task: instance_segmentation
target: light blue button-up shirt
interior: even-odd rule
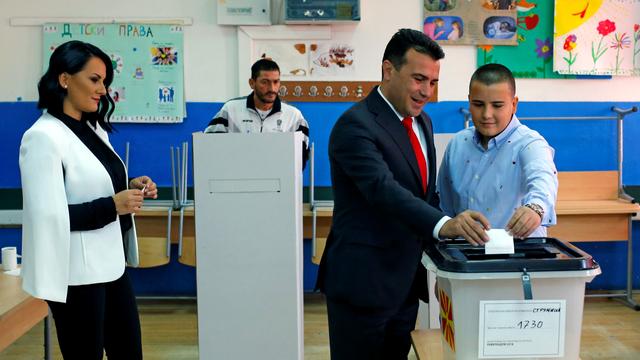
[[[531,203],[540,205],[544,210],[544,216],[540,226],[529,237],[546,236],[546,226],[556,225],[555,206],[558,186],[557,173],[553,160],[554,150],[539,133],[520,123],[515,114],[510,123],[502,133],[490,140],[486,151],[481,144],[480,136],[473,127],[458,132],[448,145],[439,172],[437,185],[440,197],[441,209],[448,215],[453,217],[467,209],[478,211],[485,215],[493,228],[505,228],[516,209],[525,204]]]

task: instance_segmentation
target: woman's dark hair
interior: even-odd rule
[[[66,72],[71,75],[75,74],[83,69],[87,63],[92,57],[96,57],[104,62],[106,69],[106,76],[103,83],[107,90],[113,80],[113,68],[111,60],[108,55],[97,47],[89,43],[73,40],[62,44],[55,49],[50,58],[49,63],[49,67],[38,83],[38,90],[39,96],[38,109],[46,109],[50,112],[59,113],[63,113],[63,103],[68,91],[59,84],[59,75]],[[106,131],[111,132],[113,128],[109,120],[115,108],[114,102],[108,91],[101,97],[97,111],[92,113],[83,113],[82,118],[83,121],[88,121],[95,127],[97,121]]]

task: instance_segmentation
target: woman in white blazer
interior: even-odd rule
[[[71,41],[58,46],[51,56],[48,69],[38,84],[39,99],[38,108],[47,110],[23,136],[20,149],[20,166],[23,195],[23,256],[22,273],[24,290],[35,297],[46,300],[54,317],[60,349],[65,359],[102,359],[105,350],[109,359],[142,359],[140,327],[136,302],[124,265],[138,266],[137,244],[133,214],[142,206],[143,198],[157,198],[156,184],[146,175],[128,181],[125,166],[109,143],[108,134],[112,129],[109,119],[114,109],[114,103],[107,90],[113,79],[113,70],[110,58],[94,45],[78,41]]]

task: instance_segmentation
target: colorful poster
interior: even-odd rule
[[[522,78],[574,78],[570,76],[563,76],[553,72],[552,58],[553,48],[552,44],[554,7],[553,2],[544,0],[520,0],[516,2],[517,8],[517,25],[518,29],[517,38],[518,46],[498,46],[486,45],[478,47],[477,64],[479,66],[489,63],[499,63],[508,67],[513,73],[515,77]]]
[[[562,74],[615,75],[640,75],[640,0],[555,0],[555,19],[554,70]]]
[[[257,53],[259,58],[267,58],[275,61],[278,65],[283,78],[294,77],[303,77],[309,75],[309,68],[308,45],[304,43],[296,43],[285,41],[270,41],[257,44]]]
[[[182,122],[186,115],[184,93],[183,68],[183,30],[181,25],[117,24],[46,24],[43,28],[44,39],[43,44],[43,66],[46,71],[50,56],[57,46],[71,40],[85,41],[98,47],[110,56],[114,70],[114,79],[109,91],[116,105],[110,121],[117,122],[160,122],[171,123]]]
[[[345,44],[320,43],[318,44],[311,44],[311,66],[310,73],[315,76],[336,75],[346,75],[350,76],[354,74],[355,67],[354,58],[354,48]]]
[[[330,42],[315,42],[311,43],[284,41],[271,41],[257,41],[255,46],[257,58],[267,58],[271,59],[277,63],[280,69],[282,78],[288,80],[294,77],[306,78],[311,77],[317,78],[331,76],[353,76],[355,72],[356,61],[355,56],[355,48],[348,44],[342,44]]]
[[[516,14],[516,0],[424,0],[424,11],[423,32],[440,43],[452,45],[483,44],[506,45],[517,45],[516,36],[517,23]]]

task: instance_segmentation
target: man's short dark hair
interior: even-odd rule
[[[272,60],[263,58],[257,61],[252,65],[251,70],[251,78],[255,81],[259,76],[261,71],[276,71],[281,72],[276,62]]]
[[[516,86],[514,77],[511,71],[506,66],[495,63],[491,63],[480,66],[472,75],[469,86],[469,92],[471,92],[471,86],[474,81],[481,83],[488,86],[491,85],[504,82],[508,83],[511,88],[513,96],[516,92]]]
[[[409,49],[413,49],[418,52],[429,56],[436,61],[444,58],[444,53],[442,49],[437,43],[422,32],[416,30],[404,28],[399,30],[392,36],[385,49],[383,60],[389,60],[398,71],[407,61],[406,58],[406,54]]]

